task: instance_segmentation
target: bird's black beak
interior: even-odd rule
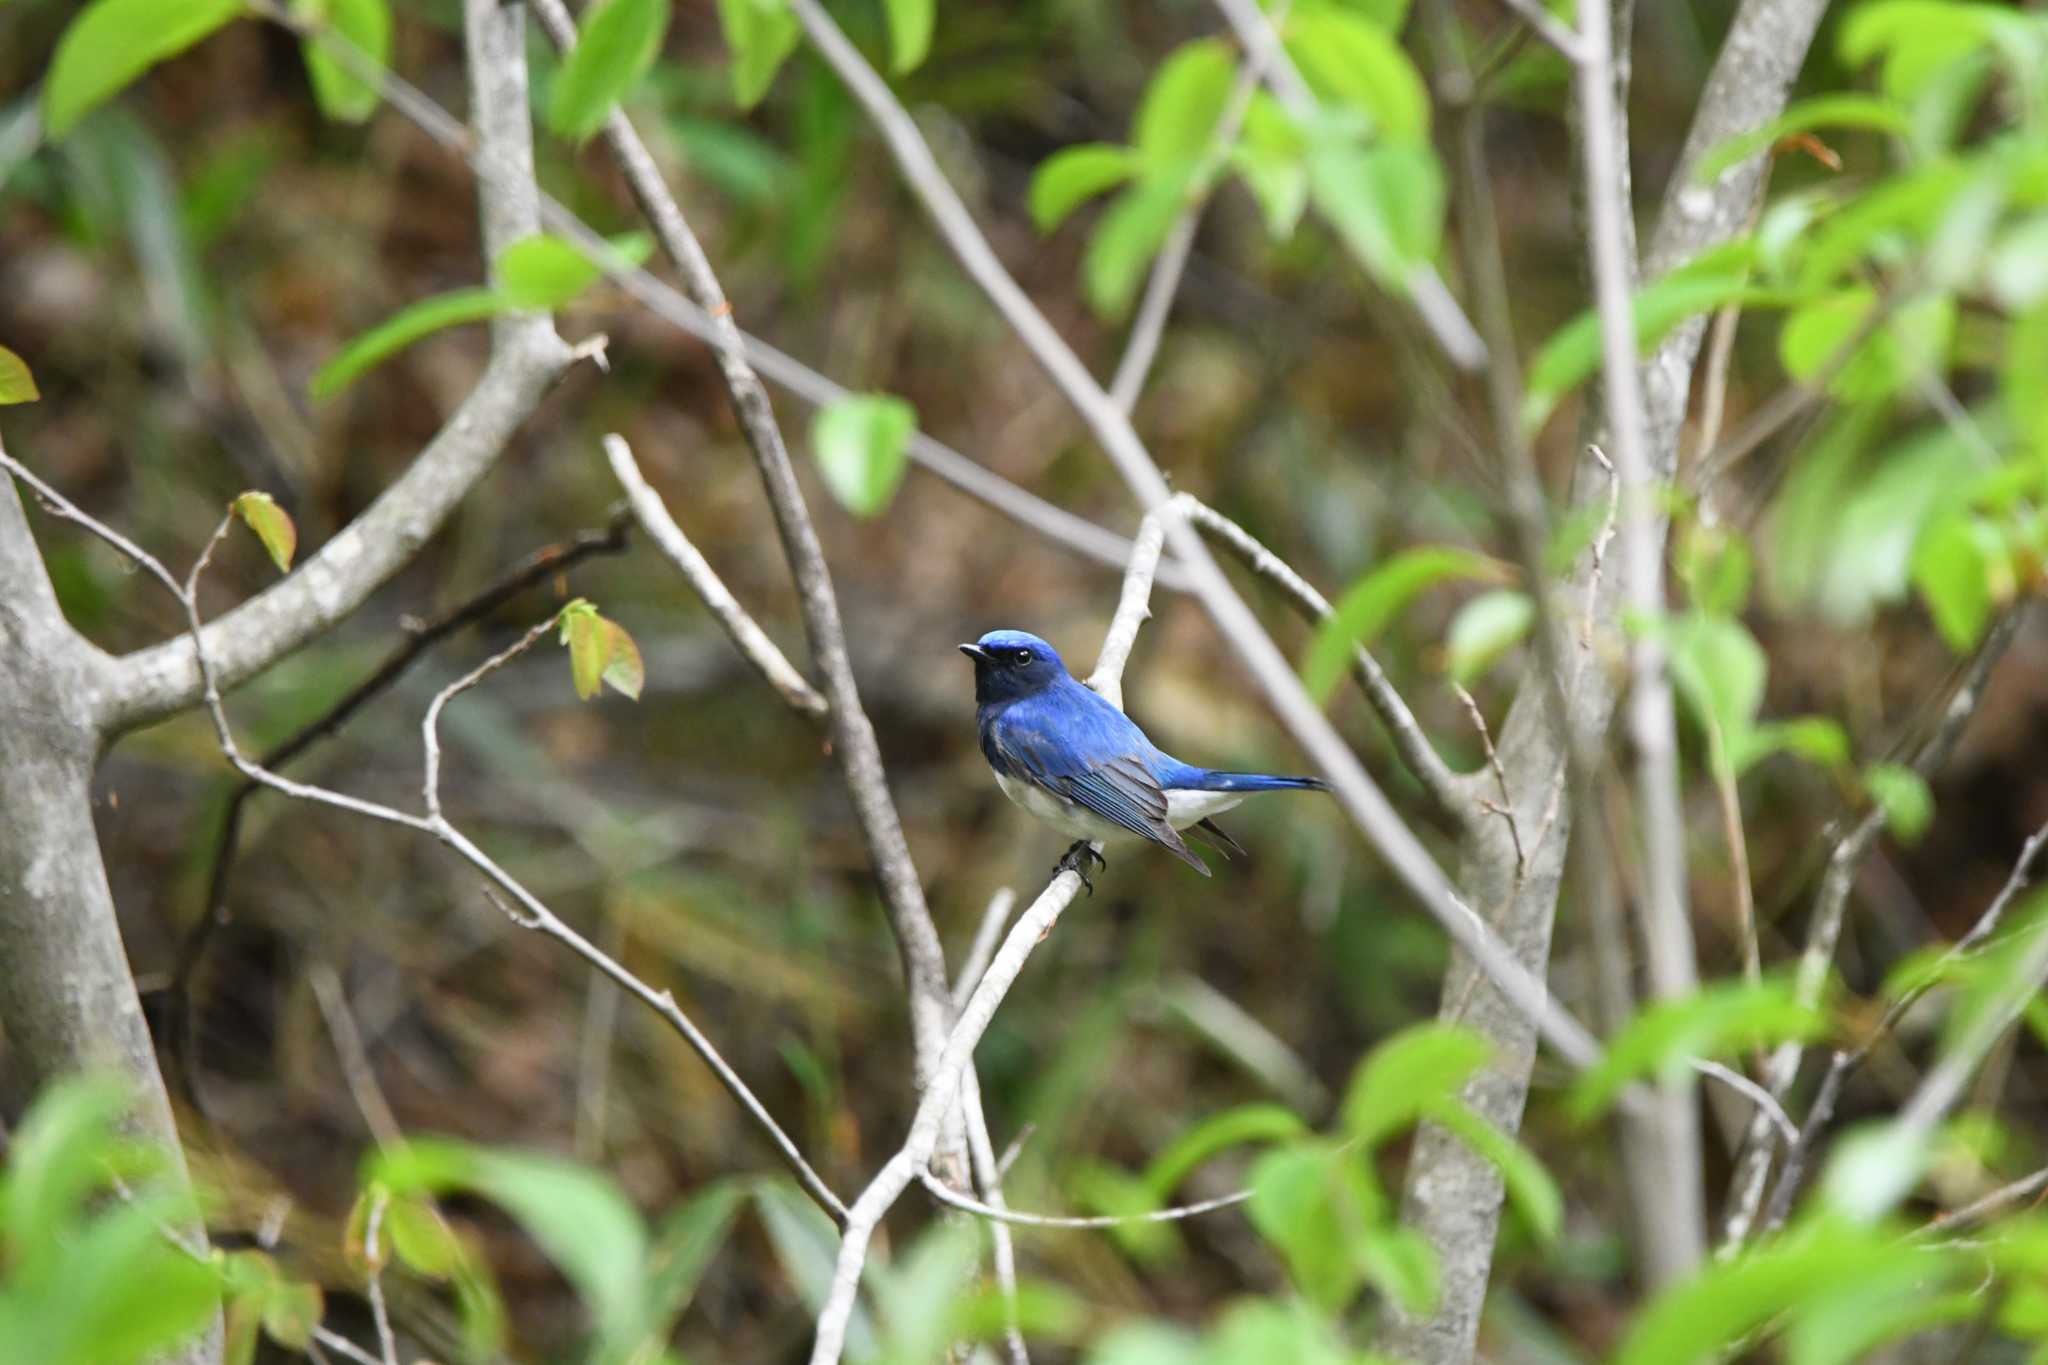
[[[978,662],[986,662],[988,658],[987,652],[978,644],[972,643],[963,643],[958,646],[959,651]]]

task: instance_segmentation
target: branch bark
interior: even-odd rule
[[[1827,0],[1744,0],[1707,82],[1651,241],[1643,273],[1650,278],[1741,229],[1762,183],[1763,158],[1754,156],[1707,184],[1695,184],[1692,170],[1703,151],[1780,113]],[[1443,1292],[1433,1318],[1393,1321],[1381,1342],[1395,1356],[1432,1365],[1471,1360],[1490,1274],[1502,1189],[1497,1172],[1449,1134],[1426,1124],[1410,1161],[1403,1216],[1429,1239],[1441,1266]],[[1572,820],[1569,805],[1531,856],[1526,876],[1514,877],[1514,849],[1497,821],[1467,836],[1461,855],[1458,884],[1468,901],[1493,909],[1493,926],[1528,968],[1539,971],[1548,954]],[[1605,670],[1592,668],[1570,692],[1566,725],[1557,725],[1544,694],[1549,680],[1532,676],[1518,689],[1498,745],[1520,809],[1536,805],[1528,793],[1558,779],[1573,750],[1593,753],[1611,723],[1615,692]],[[1516,1131],[1525,1104],[1535,1039],[1524,1015],[1499,997],[1460,953],[1445,980],[1442,1011],[1493,1039],[1497,1063],[1468,1087],[1463,1100],[1505,1131]],[[1642,370],[1646,445],[1652,479],[1668,478],[1676,466],[1679,436],[1703,324],[1679,327]],[[1613,628],[1618,594],[1610,578],[1598,583],[1589,617],[1603,632]],[[1589,457],[1575,470],[1575,498],[1582,503],[1602,494],[1602,472]],[[1575,595],[1594,583],[1594,568],[1583,556],[1570,581]],[[1627,185],[1626,133],[1606,173]],[[1632,1116],[1623,1132],[1633,1153],[1640,1143]],[[1616,107],[1616,128],[1625,124],[1625,111]]]

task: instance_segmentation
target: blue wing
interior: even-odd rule
[[[1033,783],[1138,836],[1162,845],[1208,876],[1208,871],[1168,822],[1168,799],[1153,771],[1156,751],[1132,722],[1102,698],[1076,683],[1024,699],[985,717],[980,730],[985,757],[1000,774]]]

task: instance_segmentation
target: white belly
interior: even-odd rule
[[[1123,842],[1139,837],[1126,828],[1022,780],[998,773],[995,778],[1007,798],[1053,827],[1076,838],[1105,843]],[[1238,805],[1244,794],[1187,790],[1168,790],[1168,822],[1177,831]]]

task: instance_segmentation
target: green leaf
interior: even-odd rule
[[[261,1312],[261,1324],[265,1334],[289,1350],[303,1352],[312,1340],[314,1329],[319,1326],[324,1315],[324,1296],[319,1285],[309,1282],[279,1280],[265,1297]]]
[[[981,1247],[978,1228],[963,1219],[933,1224],[892,1266],[869,1266],[865,1277],[883,1325],[887,1359],[894,1361],[938,1361],[945,1358],[953,1307],[970,1288]]]
[[[2003,232],[1992,247],[1985,269],[1985,281],[1999,304],[2009,312],[2017,314],[2032,308],[2048,296],[2048,214],[2036,214]]]
[[[1338,1329],[1327,1314],[1315,1312],[1308,1304],[1273,1298],[1242,1299],[1226,1309],[1207,1337],[1204,1359],[1210,1365],[1281,1365],[1375,1365],[1371,1360],[1361,1360],[1338,1335]],[[1426,1304],[1413,1311],[1427,1312]]]
[[[787,1179],[767,1179],[753,1183],[754,1202],[780,1267],[794,1286],[798,1299],[814,1312],[823,1302],[831,1284],[839,1238],[838,1230],[829,1218]],[[846,1340],[848,1357],[855,1360],[872,1359],[879,1353],[874,1325],[864,1306],[856,1305],[849,1323]]]
[[[1091,307],[1101,318],[1118,318],[1128,311],[1150,264],[1188,202],[1190,183],[1185,179],[1147,178],[1117,196],[1098,222],[1082,260],[1082,289]]]
[[[1162,1202],[1149,1183],[1102,1161],[1079,1162],[1069,1177],[1071,1195],[1092,1214],[1126,1219],[1156,1211]],[[1173,1223],[1158,1221],[1129,1221],[1112,1226],[1111,1235],[1125,1254],[1144,1266],[1164,1265],[1178,1257],[1184,1249]]]
[[[928,53],[934,27],[936,0],[884,0],[884,9],[890,37],[893,69],[899,76],[912,71],[923,62]]]
[[[717,0],[724,35],[733,55],[733,86],[736,103],[743,109],[750,109],[765,96],[781,66],[795,48],[802,34],[800,25],[783,0]]]
[[[1282,1254],[1295,1284],[1306,1299],[1325,1311],[1336,1311],[1349,1302],[1367,1277],[1362,1240],[1384,1218],[1384,1201],[1360,1162],[1328,1142],[1310,1141],[1269,1150],[1254,1165],[1248,1177],[1252,1195],[1246,1209],[1255,1228]]]
[[[1850,741],[1842,726],[1830,717],[1808,716],[1757,725],[1745,736],[1730,745],[1729,760],[1737,775],[1773,753],[1790,752],[1832,772],[1839,772],[1848,766],[1851,756]]]
[[[1979,517],[1954,514],[1934,522],[1923,531],[1912,557],[1912,577],[1945,641],[1956,654],[1969,654],[1981,639],[1996,608],[2012,599],[2018,589],[2012,559],[2002,534]]]
[[[1429,1107],[1429,1118],[1454,1134],[1500,1171],[1507,1196],[1538,1236],[1546,1241],[1554,1241],[1562,1228],[1563,1197],[1559,1187],[1534,1153],[1459,1100],[1445,1097]]]
[[[463,1251],[452,1230],[429,1199],[415,1195],[404,1195],[389,1199],[385,1210],[383,1226],[390,1239],[390,1249],[409,1269],[428,1279],[445,1280],[453,1273],[463,1259]]]
[[[1231,164],[1259,204],[1270,237],[1281,242],[1292,236],[1306,207],[1309,193],[1307,159],[1308,141],[1272,96],[1262,90],[1255,92],[1247,109],[1243,135],[1231,154]]]
[[[1302,664],[1303,679],[1312,696],[1324,702],[1349,668],[1355,647],[1369,645],[1423,590],[1454,578],[1499,582],[1503,574],[1500,564],[1472,551],[1446,546],[1427,546],[1408,549],[1392,557],[1347,589],[1310,644]]]
[[[2038,463],[2048,460],[2048,299],[2042,300],[2010,324],[2000,373],[2002,398],[2013,426]]]
[[[0,1186],[0,1229],[11,1246],[28,1250],[67,1236],[90,1194],[103,1187],[108,1174],[102,1163],[113,1139],[115,1121],[127,1108],[127,1087],[112,1075],[88,1074],[55,1082],[42,1092],[12,1139],[7,1152],[7,1179]]]
[[[1669,1289],[1639,1315],[1613,1358],[1614,1365],[1684,1365],[1720,1359],[1725,1349],[1787,1309],[1806,1314],[1818,1310],[1835,1294],[1856,1293],[1875,1278],[1900,1273],[1903,1266],[1915,1266],[1929,1280],[1941,1275],[1952,1263],[1952,1253],[1896,1236],[1894,1232],[1830,1221],[1726,1260],[1714,1259],[1692,1278]]]
[[[1369,1150],[1410,1126],[1439,1102],[1454,1098],[1467,1080],[1489,1062],[1493,1048],[1484,1038],[1468,1029],[1431,1023],[1411,1026],[1378,1045],[1358,1066],[1340,1108],[1345,1129]]]
[[[297,546],[297,533],[292,519],[267,492],[249,491],[239,495],[232,504],[232,510],[257,536],[281,573],[289,572]]]
[[[724,1244],[748,1192],[744,1184],[734,1181],[717,1181],[697,1191],[666,1219],[654,1240],[647,1277],[652,1333],[664,1336],[689,1305],[710,1262]]]
[[[1933,796],[1925,780],[1913,768],[1893,763],[1872,764],[1864,774],[1864,784],[1874,802],[1886,812],[1888,830],[1901,842],[1909,844],[1918,840],[1931,823],[1934,813]]]
[[[601,269],[578,249],[560,238],[542,234],[523,238],[506,246],[495,261],[500,291],[509,306],[535,310],[554,310],[577,296],[601,278]]]
[[[1199,1340],[1183,1329],[1158,1319],[1134,1319],[1119,1324],[1097,1340],[1085,1358],[1086,1365],[1205,1365],[1208,1357]]]
[[[601,128],[621,99],[645,73],[658,55],[670,18],[670,0],[598,0],[583,14],[576,43],[552,83],[547,114],[548,127],[558,136],[581,143]]]
[[[818,412],[811,431],[814,453],[827,486],[839,502],[858,517],[875,517],[889,505],[907,468],[907,444],[917,425],[916,410],[904,400],[883,394],[861,394],[837,399]]]
[[[1860,1126],[1837,1139],[1820,1186],[1820,1197],[1830,1209],[1853,1222],[1870,1223],[1889,1214],[1920,1181],[1934,1161],[1928,1137],[1897,1123],[1884,1122]]]
[[[1858,94],[1834,94],[1794,102],[1779,117],[1759,127],[1724,140],[1700,159],[1693,176],[1702,183],[1714,180],[1725,171],[1787,137],[1821,128],[1845,128],[1867,130],[1903,136],[1910,128],[1905,111],[1889,100]]]
[[[559,1157],[422,1138],[372,1158],[368,1169],[397,1196],[465,1190],[482,1195],[509,1212],[557,1265],[591,1311],[601,1336],[612,1341],[633,1335],[644,1325],[647,1232],[637,1212],[608,1177]]]
[[[1526,593],[1510,590],[1494,590],[1471,599],[1454,616],[1447,633],[1445,671],[1454,682],[1467,687],[1527,636],[1535,617],[1535,603]]]
[[[1752,730],[1763,699],[1768,664],[1764,651],[1744,625],[1732,618],[1692,612],[1669,624],[1667,632],[1670,671],[1674,683],[1724,758],[1732,761],[1734,750]]]
[[[1177,175],[1206,154],[1236,76],[1236,61],[1231,47],[1220,39],[1202,39],[1182,44],[1159,68],[1148,85],[1134,121],[1133,140],[1138,157],[1148,173]]]
[[[1849,360],[1829,382],[1829,393],[1850,401],[1889,397],[1916,375],[1938,367],[1947,352],[1955,326],[1955,301],[1946,295],[1934,295],[1905,306],[1855,348]],[[1856,285],[1802,304],[1789,315],[1780,336],[1780,357],[1790,377],[1803,382],[1813,379],[1855,337],[1877,305],[1876,294],[1868,286]]]
[[[0,406],[37,401],[40,395],[29,368],[19,355],[4,346],[0,346]]]
[[[1307,164],[1310,200],[1356,257],[1385,288],[1404,292],[1409,274],[1433,256],[1440,240],[1444,213],[1444,187],[1440,165],[1425,144],[1381,144],[1362,151],[1347,145],[1325,143],[1310,153]]]
[[[66,136],[84,115],[115,95],[150,68],[206,38],[242,12],[241,0],[92,0],[72,20],[57,43],[43,87],[43,123],[52,141]]]
[[[1685,1075],[1693,1058],[1710,1059],[1784,1041],[1812,1039],[1823,1030],[1825,1021],[1817,1011],[1798,1003],[1788,982],[1772,977],[1754,985],[1731,981],[1707,986],[1692,996],[1660,1002],[1643,1011],[1612,1039],[1605,1057],[1578,1080],[1569,1099],[1570,1110],[1582,1123],[1605,1111],[1629,1082],[1647,1075],[1672,1083]]]
[[[643,659],[635,641],[621,625],[607,618],[601,622],[606,638],[604,651],[605,663],[602,672],[602,681],[631,700],[639,700],[645,681],[645,669]]]
[[[1130,179],[1138,169],[1137,155],[1129,148],[1105,143],[1089,143],[1064,148],[1042,163],[1032,177],[1028,205],[1035,225],[1041,233],[1051,232],[1083,202]]]
[[[1756,247],[1745,238],[1707,251],[1637,291],[1631,303],[1639,353],[1647,357],[1679,324],[1733,302],[1755,308],[1783,302],[1779,294],[1750,285],[1750,267]],[[1562,397],[1587,379],[1602,363],[1602,338],[1597,316],[1589,309],[1557,331],[1542,347],[1531,367],[1521,418],[1525,429],[1533,432],[1547,421]]]
[[[315,399],[324,399],[341,391],[370,369],[430,334],[455,325],[485,320],[505,311],[508,305],[497,292],[479,287],[449,292],[418,301],[350,341],[313,375],[308,388]]]
[[[1330,6],[1299,10],[1286,24],[1285,47],[1311,88],[1322,101],[1351,108],[1370,116],[1375,130],[1384,138],[1420,143],[1427,140],[1430,122],[1429,93],[1413,63],[1385,28],[1361,17]]]
[[[1163,1202],[1192,1172],[1217,1153],[1227,1148],[1252,1143],[1270,1143],[1303,1136],[1309,1131],[1298,1115],[1280,1105],[1250,1104],[1222,1112],[1195,1126],[1167,1147],[1149,1165],[1142,1180],[1156,1202]]]
[[[371,118],[383,100],[380,84],[360,78],[350,66],[329,52],[319,31],[302,38],[300,48],[317,104],[327,117],[341,122],[359,123]],[[321,0],[324,26],[357,49],[379,69],[388,68],[391,56],[393,21],[387,0]]]
[[[588,700],[598,695],[610,658],[612,637],[603,618],[592,605],[583,599],[577,599],[563,608],[559,616],[561,640],[569,650],[574,688],[579,699]]]
[[[1693,523],[1686,530],[1678,543],[1675,568],[1695,607],[1710,614],[1731,615],[1740,613],[1748,601],[1751,573],[1751,557],[1746,539],[1724,528]]]

